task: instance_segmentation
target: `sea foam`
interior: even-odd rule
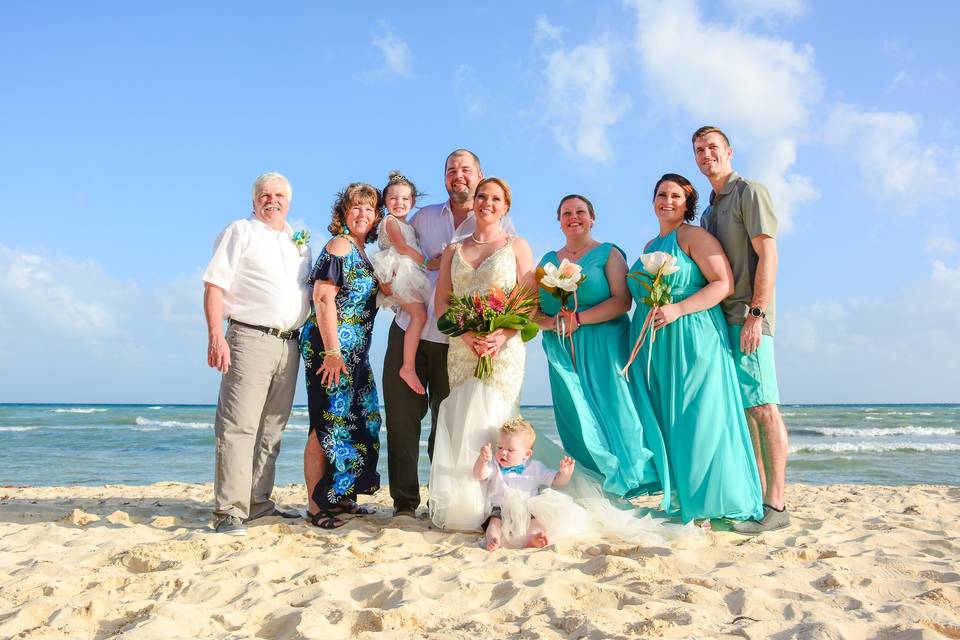
[[[77,407],[75,408],[59,408],[51,410],[54,413],[70,413],[85,414],[94,413],[105,412],[108,410],[104,408],[81,408]]]
[[[137,415],[135,422],[138,426],[149,426],[175,428],[190,429],[206,429],[213,428],[213,423],[197,422],[186,422],[171,420],[151,420]]]
[[[948,427],[924,427],[909,425],[886,428],[865,428],[805,427],[797,430],[797,433],[808,434],[815,434],[832,437],[883,437],[908,435],[917,436],[947,436],[960,435],[960,429]]]
[[[953,452],[960,451],[960,444],[950,443],[919,443],[915,442],[871,443],[859,442],[855,443],[823,443],[796,445],[790,447],[790,453],[835,453],[842,454],[865,453],[923,452]]]

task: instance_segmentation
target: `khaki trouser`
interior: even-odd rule
[[[283,340],[257,330],[230,324],[225,337],[230,347],[231,364],[221,383],[215,422],[216,450],[214,495],[214,514],[217,521],[229,515],[244,519],[257,517],[271,512],[276,507],[270,497],[274,486],[276,458],[279,454],[282,434],[291,412],[299,366],[299,346],[296,340]]]

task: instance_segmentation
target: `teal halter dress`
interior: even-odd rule
[[[581,325],[572,335],[576,360],[576,370],[571,356],[569,337],[561,341],[556,331],[542,331],[542,344],[548,360],[549,376],[556,424],[564,449],[578,464],[602,475],[604,490],[611,494],[627,497],[663,491],[666,499],[671,491],[660,478],[666,477],[666,455],[661,434],[649,405],[633,402],[626,382],[617,372],[625,365],[628,354],[629,318],[626,314],[605,322]],[[591,250],[578,261],[586,278],[577,291],[578,309],[581,313],[608,299],[611,294],[605,271],[611,249],[624,252],[610,243],[604,243]],[[560,309],[559,299],[541,289],[539,296],[541,309],[547,314],[556,315]],[[540,266],[548,262],[559,265],[560,261],[555,252],[548,252],[540,262]]]
[[[726,322],[719,306],[683,316],[658,331],[652,346],[649,337],[629,370],[630,387],[638,407],[651,405],[662,431],[668,455],[671,480],[683,521],[727,516],[735,519],[760,518],[763,514],[759,477],[739,391]],[[672,288],[673,302],[678,302],[702,289],[708,283],[698,266],[680,247],[675,230],[666,236],[655,238],[644,252],[664,251],[676,257],[679,271],[666,277]],[[648,294],[633,278],[628,278],[628,285],[637,305],[631,324],[630,343],[632,348],[650,309],[641,300]],[[630,271],[642,272],[643,264],[639,259]]]

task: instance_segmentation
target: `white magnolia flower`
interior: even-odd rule
[[[676,257],[669,253],[661,251],[646,253],[641,255],[641,260],[645,271],[656,277],[659,269],[663,268],[662,275],[670,275],[680,270],[676,263]]]
[[[579,264],[563,259],[559,266],[549,263],[543,265],[544,275],[541,280],[542,285],[559,289],[564,291],[571,292],[575,291],[578,287],[581,277],[582,269]]]

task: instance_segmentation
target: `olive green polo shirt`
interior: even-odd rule
[[[731,264],[734,281],[734,293],[720,303],[728,324],[742,325],[752,300],[758,257],[750,240],[760,234],[776,238],[778,224],[771,198],[766,188],[760,183],[743,179],[734,171],[720,191],[711,193],[709,206],[701,217],[701,225],[718,239]],[[765,311],[766,315],[762,324],[762,332],[773,337],[775,324],[775,291]]]

